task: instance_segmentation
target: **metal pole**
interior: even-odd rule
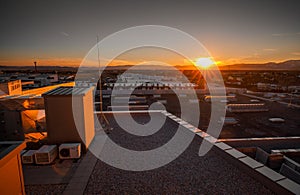
[[[97,45],[98,61],[98,69],[99,79],[99,83],[100,99],[100,111],[102,119],[105,121],[106,125],[106,130],[110,130],[110,126],[109,122],[103,113],[103,107],[102,103],[103,105],[102,88],[102,75],[100,69],[100,57],[99,46],[98,42],[99,44],[99,38],[97,34]]]
[[[99,38],[97,34],[97,45],[98,61],[98,72],[100,79],[99,78],[99,83],[100,99],[100,111],[102,114],[103,110],[103,105],[102,107],[103,102],[102,99],[103,101],[102,96],[102,79],[101,75],[102,75],[100,71],[100,55],[99,50],[99,46],[98,42],[99,44]]]

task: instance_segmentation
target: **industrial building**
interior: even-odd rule
[[[11,95],[7,94],[1,96],[0,99],[0,140],[24,140],[24,134],[35,132],[45,132],[46,127],[45,122],[44,100],[41,95],[43,93],[61,86],[72,86],[75,84],[72,82],[66,83],[55,85],[23,91],[21,89],[21,93]]]
[[[19,74],[5,75],[5,74],[0,76],[0,80],[8,82],[19,80],[25,84],[26,85],[25,88],[33,88],[47,86],[54,84],[58,82],[58,75],[56,74],[45,74],[36,73],[32,74]]]
[[[14,81],[10,81],[2,83],[0,83],[0,97],[4,95],[18,95],[22,94],[22,84],[21,80],[16,80]]]

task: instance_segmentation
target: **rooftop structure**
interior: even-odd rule
[[[289,152],[281,150],[284,155],[284,163],[280,165],[280,170],[272,170],[273,166],[279,167],[276,160],[283,159],[283,154],[274,154],[262,147],[270,160],[265,163],[261,159],[245,155],[249,153],[239,148],[216,139],[202,131],[190,125],[170,113],[155,111],[156,118],[164,115],[168,116],[164,125],[157,133],[143,138],[129,134],[118,125],[113,117],[112,113],[125,117],[130,114],[139,124],[146,124],[150,117],[147,112],[138,110],[138,112],[109,112],[105,113],[113,130],[107,135],[116,143],[126,148],[136,150],[148,150],[159,147],[171,139],[179,125],[185,127],[183,134],[194,133],[195,137],[192,143],[186,151],[171,163],[154,170],[142,172],[123,171],[106,164],[88,153],[80,162],[79,168],[70,170],[68,178],[64,177],[60,183],[51,183],[51,179],[43,179],[43,186],[36,182],[26,184],[27,192],[33,192],[35,188],[39,194],[48,192],[67,193],[74,192],[79,188],[82,193],[157,193],[189,193],[194,194],[205,193],[269,193],[273,191],[277,193],[295,193],[299,191],[299,186],[294,178],[298,173],[286,166],[299,159],[289,156]],[[47,121],[51,127],[47,126],[49,131],[48,137],[51,143],[78,142],[79,138],[73,139],[75,130],[71,123],[75,123],[71,119],[72,112],[70,107],[72,94],[78,98],[81,106],[87,105],[83,115],[83,122],[88,132],[88,142],[92,143],[93,134],[89,133],[95,130],[92,118],[93,111],[92,90],[78,87],[59,87],[44,93],[46,112],[50,117]],[[225,123],[227,122],[240,129],[247,131],[243,126],[244,121],[243,116],[248,119],[256,117],[261,121],[265,117],[267,122],[270,117],[276,118],[280,116],[271,116],[274,112],[273,107],[281,109],[282,105],[274,107],[275,102],[263,102],[270,112],[264,113],[231,113],[223,119]],[[204,142],[212,143],[213,147],[209,153],[202,157],[198,155],[200,144]],[[293,125],[288,117],[282,116],[287,122],[283,124],[270,123],[273,128],[277,125]],[[250,99],[245,100],[238,95],[238,102],[242,104],[249,104]],[[145,97],[132,96],[132,101],[146,101]],[[180,94],[191,103],[197,102],[197,99],[189,100],[189,94]],[[152,94],[153,98],[164,99],[164,94]],[[64,137],[56,137],[54,142],[51,135],[59,135],[64,131]],[[124,99],[122,96],[114,96],[122,104]],[[203,107],[204,115],[209,116],[207,107]],[[32,171],[25,171],[25,177],[28,183],[28,174]],[[260,153],[259,146],[255,146],[255,153]],[[211,106],[206,102],[200,101],[201,105]],[[258,114],[266,114],[263,118]],[[265,128],[261,124],[258,128]],[[96,140],[98,135],[96,132]]]
[[[228,95],[230,96],[205,96],[204,100],[207,102],[218,101],[224,101],[233,102],[237,101],[236,97],[232,95]]]
[[[238,121],[233,117],[224,117],[222,119],[221,117],[221,121],[225,124],[223,125],[234,125],[238,123]]]
[[[300,166],[299,162],[300,150],[300,137],[273,137],[275,138],[267,137],[264,138],[226,139],[219,140],[230,145],[236,148],[240,151],[246,154],[250,157],[254,159],[275,171],[288,178],[296,183],[300,184],[299,175],[300,177]]]
[[[25,194],[25,192],[23,174],[21,163],[20,153],[26,146],[27,145],[23,142],[9,142],[5,141],[7,142],[0,142],[0,179],[1,181],[0,186],[0,190],[1,194]]]
[[[0,140],[24,140],[24,133],[39,132],[45,130],[45,123],[44,100],[41,96],[41,94],[48,91],[61,86],[73,86],[74,84],[73,82],[56,85],[44,87],[36,89],[28,90],[24,91],[20,94],[11,95],[7,94],[1,96],[0,99]]]
[[[22,94],[22,87],[21,80],[17,80],[13,81],[9,81],[4,83],[0,83],[0,97],[6,95],[18,95]]]
[[[128,133],[122,128],[118,124],[115,120],[113,114],[119,117],[126,117],[131,116],[140,124],[146,123],[149,119],[148,112],[108,112],[105,114],[113,129],[108,135],[110,139],[122,147],[137,151],[144,150],[150,150],[164,145],[176,132],[178,125],[185,127],[180,130],[183,136],[190,134],[196,135],[189,146],[177,159],[166,165],[153,170],[137,172],[122,170],[106,164],[94,156],[90,152],[86,154],[70,178],[68,172],[63,178],[56,176],[45,167],[40,168],[53,178],[45,179],[42,185],[38,183],[38,180],[30,180],[30,178],[43,177],[42,171],[35,171],[25,167],[25,182],[27,192],[46,193],[50,192],[70,194],[71,193],[88,194],[111,193],[128,193],[159,194],[163,193],[194,194],[236,193],[241,194],[249,193],[254,194],[272,194],[273,192],[281,194],[291,194],[299,192],[300,186],[289,178],[279,173],[272,170],[260,162],[235,149],[230,145],[215,139],[204,132],[196,128],[179,118],[167,112],[153,112],[153,117],[161,117],[161,115],[166,115],[167,119],[161,129],[153,135],[141,138]],[[206,155],[202,156],[198,155],[200,145],[204,142],[213,144],[212,148]],[[94,141],[101,135],[99,128]],[[65,181],[61,183],[52,183],[58,181]],[[33,177],[32,174],[36,174],[40,176]],[[30,176],[26,173],[32,173]]]
[[[82,88],[84,87],[80,88],[74,87],[75,88],[71,87],[58,87],[43,94],[44,98],[46,96],[67,96],[73,95],[75,96],[80,95],[84,95],[92,88]]]
[[[227,106],[227,110],[230,112],[263,112],[268,111],[268,108],[266,108],[265,104],[228,104]]]
[[[38,73],[30,74],[21,74],[17,73],[15,74],[4,74],[0,75],[0,81],[5,82],[11,81],[20,80],[25,84],[24,88],[30,88],[41,87],[50,85],[59,81],[58,76],[57,74],[42,74]]]
[[[41,87],[33,89],[21,91],[21,93],[15,94],[8,94],[8,93],[0,95],[0,101],[5,100],[14,99],[12,100],[24,99],[41,98],[41,94],[46,93],[46,92],[56,88],[58,87],[69,86],[67,87],[74,86],[74,82],[67,82],[69,83],[65,83],[53,85],[45,87]]]
[[[81,142],[83,145],[83,149],[89,146],[94,136],[94,116],[93,111],[94,107],[93,102],[93,87],[89,88],[65,87],[59,87],[47,92],[42,95],[44,99],[46,118],[47,123],[46,125],[48,136],[48,143],[60,144],[70,142]],[[73,105],[75,105],[83,111],[81,112],[76,112],[76,122],[73,116]],[[79,129],[76,127],[81,127]]]

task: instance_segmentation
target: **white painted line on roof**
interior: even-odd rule
[[[198,133],[203,132],[203,131],[197,128],[193,130],[195,131],[193,132]]]
[[[293,137],[273,137],[257,138],[246,138],[230,139],[220,139],[218,140],[224,142],[229,141],[231,142],[232,140],[233,142],[236,141],[253,141],[253,140],[257,141],[262,140],[260,141],[267,140],[277,140],[292,139],[300,139],[300,137],[295,136]]]
[[[217,139],[211,136],[207,136],[203,138],[211,143],[213,143],[213,144],[217,142]]]
[[[192,125],[188,123],[189,124],[184,125],[185,127],[190,128],[197,128]]]
[[[233,148],[227,144],[226,144],[222,142],[218,142],[220,143],[216,143],[215,146],[223,150],[228,150]]]
[[[296,152],[300,152],[300,148],[298,149],[281,149],[271,150],[271,153],[283,153]]]
[[[178,123],[182,125],[183,125],[183,126],[188,124],[188,123],[182,120]]]

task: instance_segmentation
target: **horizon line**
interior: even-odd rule
[[[246,63],[248,62],[243,62],[227,64],[214,64],[218,67],[228,66],[241,65],[265,65],[271,63],[279,64],[282,63],[290,61],[300,61],[300,59],[286,59],[288,60],[274,61],[256,62],[252,62]],[[128,66],[137,66],[135,65],[142,66],[157,66],[168,67],[168,65],[160,64],[117,64],[113,65],[108,65],[105,67],[109,67]],[[38,64],[38,66],[43,67],[72,67],[77,68],[82,65],[62,65],[56,64],[58,65],[52,65]],[[26,64],[22,65],[14,65],[0,64],[0,66],[4,66],[9,67],[9,66],[14,67],[30,67],[34,66],[33,64],[31,65]],[[170,64],[170,66],[179,66],[183,67],[194,66],[193,64],[173,64],[175,65]],[[97,68],[98,66],[99,65],[92,66],[94,65],[83,65],[86,67],[93,67]]]

